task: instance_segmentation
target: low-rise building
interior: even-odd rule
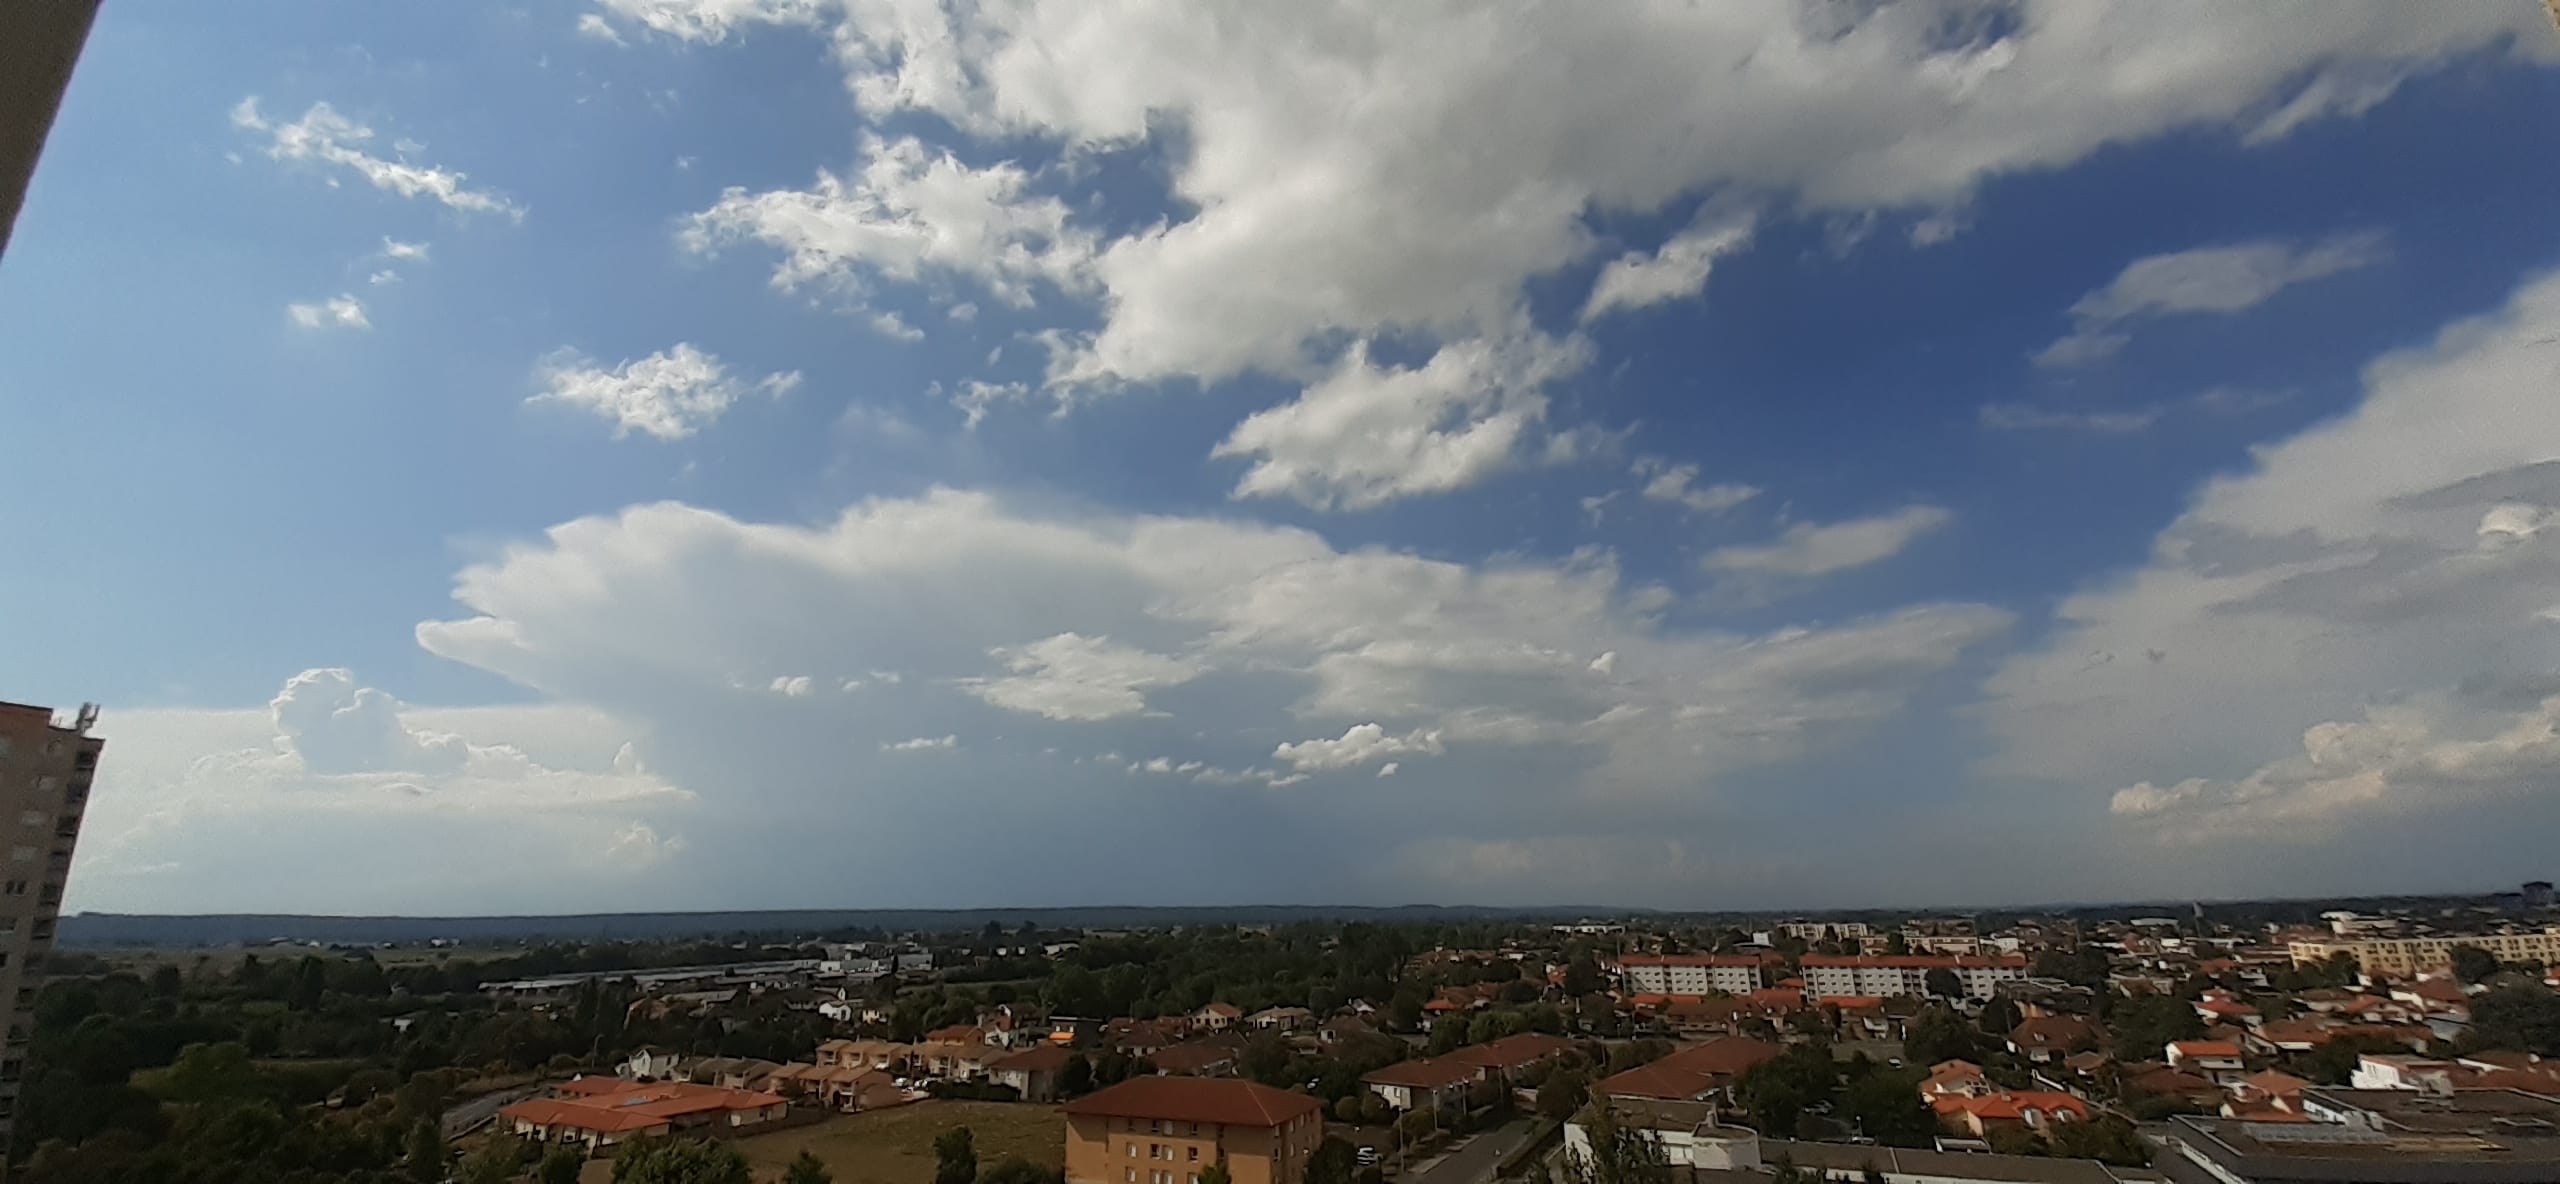
[[[2056,1063],[2073,1053],[2095,1049],[2101,1042],[2102,1033],[2093,1023],[2075,1016],[2047,1016],[2022,1020],[2007,1036],[2007,1044],[2011,1052],[2033,1063],[2042,1064]]]
[[[1046,1044],[1015,1052],[989,1063],[987,1070],[990,1080],[1014,1088],[1025,1102],[1048,1102],[1055,1099],[1060,1077],[1072,1055],[1065,1047],[1057,1044]]]
[[[1322,1104],[1316,1098],[1241,1080],[1139,1076],[1065,1104],[1065,1177],[1069,1184],[1201,1184],[1201,1173],[1211,1165],[1223,1166],[1233,1184],[1304,1184],[1306,1163],[1323,1138]]]
[[[2242,1047],[2236,1042],[2217,1040],[2171,1041],[2165,1048],[2167,1064],[2172,1068],[2201,1075],[2219,1084],[2237,1079],[2245,1070]]]
[[[1985,1138],[1998,1129],[2009,1128],[2041,1133],[2061,1124],[2086,1121],[2092,1116],[2089,1104],[2074,1095],[2053,1091],[2021,1091],[1999,1090],[1976,1094],[1942,1094],[1929,1103],[1943,1128],[1975,1138]]]
[[[1655,1061],[1601,1079],[1589,1088],[1594,1097],[1636,1101],[1705,1101],[1717,1099],[1745,1069],[1784,1054],[1782,1046],[1746,1037],[1726,1036],[1679,1049]]]
[[[789,1114],[788,1100],[771,1094],[681,1082],[636,1083],[615,1078],[586,1077],[559,1084],[550,1096],[523,1100],[498,1110],[500,1129],[547,1144],[578,1145],[592,1152],[641,1136],[737,1134],[779,1121]]]
[[[1464,1108],[1469,1090],[1481,1077],[1477,1066],[1452,1058],[1416,1058],[1374,1070],[1361,1078],[1362,1086],[1392,1109],[1402,1112],[1419,1108],[1433,1110]]]

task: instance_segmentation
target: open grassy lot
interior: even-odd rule
[[[833,1116],[817,1124],[738,1140],[734,1145],[749,1158],[759,1180],[772,1179],[804,1148],[826,1162],[838,1184],[930,1184],[935,1166],[932,1140],[954,1125],[967,1125],[973,1132],[981,1166],[988,1166],[1015,1154],[1047,1166],[1062,1164],[1064,1121],[1058,1108],[1050,1105],[932,1100],[885,1110]],[[611,1179],[609,1162],[589,1163],[581,1184],[604,1184]]]

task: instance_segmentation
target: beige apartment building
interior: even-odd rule
[[[50,950],[83,812],[104,740],[87,735],[98,714],[94,706],[84,706],[66,725],[48,708],[0,701],[0,831],[6,858],[0,861],[0,997],[9,1007],[5,1044],[0,1046],[0,1148],[6,1148],[12,1125],[43,958]]]
[[[1148,1076],[1131,1079],[1066,1104],[1065,1175],[1068,1184],[1200,1184],[1202,1172],[1211,1165],[1224,1165],[1234,1184],[1303,1184],[1307,1161],[1323,1138],[1322,1105],[1316,1098],[1239,1079]]]
[[[2288,954],[2296,966],[2320,963],[2342,952],[2353,956],[2363,972],[2403,976],[2450,968],[2452,950],[2459,946],[2475,946],[2506,962],[2534,960],[2548,964],[2560,962],[2560,926],[2541,931],[2404,938],[2322,939],[2289,941]]]

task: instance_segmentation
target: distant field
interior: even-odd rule
[[[967,1125],[973,1132],[981,1166],[988,1166],[1015,1154],[1047,1166],[1063,1163],[1064,1120],[1057,1106],[963,1101],[925,1101],[888,1110],[834,1116],[814,1125],[740,1139],[734,1145],[749,1158],[759,1180],[772,1178],[804,1148],[826,1162],[837,1184],[930,1184],[935,1168],[932,1140],[954,1125]],[[612,1170],[609,1161],[595,1161],[582,1173],[581,1184],[609,1184]]]

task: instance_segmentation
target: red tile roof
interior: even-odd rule
[[[1051,1044],[1032,1047],[994,1061],[986,1067],[991,1071],[1057,1072],[1064,1069],[1072,1054],[1062,1046]]]
[[[2236,1058],[2242,1055],[2241,1047],[2237,1043],[2226,1041],[2196,1040],[2173,1042],[2167,1047],[2181,1057],[2221,1057]]]
[[[1459,1082],[1471,1080],[1477,1076],[1478,1067],[1453,1056],[1446,1058],[1423,1058],[1404,1061],[1372,1071],[1361,1078],[1362,1083],[1428,1090],[1437,1090]]]
[[[2029,962],[2024,956],[2012,955],[1985,956],[1875,955],[1817,955],[1807,954],[1798,961],[1800,965],[1810,967],[1855,967],[1921,969],[1942,968],[2025,968]]]
[[[1313,1097],[1242,1080],[1168,1077],[1136,1077],[1065,1104],[1063,1112],[1075,1116],[1100,1116],[1258,1127],[1277,1127],[1322,1110],[1322,1103]]]
[[[1603,1079],[1590,1088],[1595,1095],[1685,1100],[1695,1098],[1725,1085],[1750,1066],[1781,1056],[1784,1050],[1775,1044],[1743,1037],[1722,1037],[1676,1051],[1651,1063]]]
[[[500,1109],[500,1116],[547,1126],[564,1126],[607,1133],[647,1129],[681,1115],[715,1111],[756,1110],[785,1103],[785,1099],[772,1094],[677,1082],[641,1084],[591,1076],[564,1083],[558,1088],[569,1096],[522,1101]]]
[[[1517,1068],[1560,1053],[1571,1047],[1571,1042],[1561,1037],[1542,1033],[1521,1033],[1479,1045],[1462,1048],[1450,1054],[1449,1059],[1482,1068],[1506,1070]]]

